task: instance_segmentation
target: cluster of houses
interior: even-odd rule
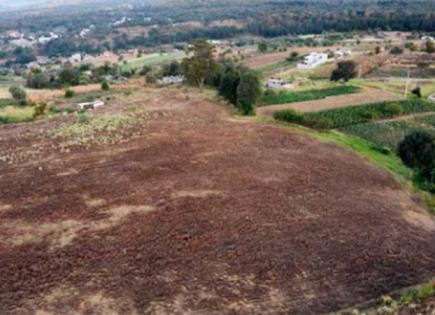
[[[3,38],[8,39],[10,44],[17,47],[30,47],[39,44],[46,44],[51,41],[59,38],[59,35],[52,32],[48,33],[49,34],[44,34],[37,36],[30,35],[26,36],[26,35],[20,32],[16,31],[11,31],[6,34]]]

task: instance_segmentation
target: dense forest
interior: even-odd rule
[[[105,49],[116,50],[141,46],[148,47],[171,43],[184,42],[201,37],[216,39],[229,38],[243,34],[267,37],[328,32],[372,31],[381,30],[435,32],[435,0],[416,0],[411,2],[404,0],[277,0],[202,1],[198,0],[170,1],[171,5],[158,3],[151,5],[138,1],[132,5],[123,5],[115,1],[113,5],[108,5],[103,8],[96,6],[76,6],[60,7],[38,12],[13,12],[0,18],[0,32],[19,29],[26,32],[39,33],[55,31],[63,35],[58,39],[40,47],[41,53],[51,56],[66,56],[75,51],[90,53],[97,53]],[[130,27],[141,27],[149,31],[138,34],[129,34],[123,30]],[[79,37],[79,32],[93,25],[92,33],[85,39]],[[231,25],[213,23],[217,21],[232,21]],[[120,19],[124,22],[116,24]]]

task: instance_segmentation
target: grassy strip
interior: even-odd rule
[[[177,60],[182,58],[186,56],[184,52],[172,52],[170,53],[163,53],[159,55],[147,56],[145,56],[138,58],[130,60],[127,60],[127,63],[124,63],[120,65],[121,71],[129,71],[133,69],[139,69],[146,65],[150,65],[159,64],[172,61],[173,60]]]
[[[435,104],[431,102],[416,98],[407,100],[392,102],[386,102],[369,104],[364,106],[356,106],[303,114],[295,113],[292,109],[275,112],[274,117],[279,120],[288,122],[301,124],[305,126],[320,129],[327,129],[340,128],[357,124],[370,122],[379,119],[391,118],[408,114],[435,111]]]
[[[35,110],[31,107],[24,107],[6,106],[0,110],[0,124],[20,123],[21,122],[29,122],[34,120],[33,114]]]
[[[354,93],[358,92],[361,88],[355,86],[349,85],[341,85],[324,89],[308,90],[304,91],[290,92],[283,91],[279,92],[269,91],[264,94],[260,99],[258,103],[260,106],[298,102],[305,101],[321,99],[331,96],[341,95]]]
[[[415,304],[421,303],[430,298],[435,296],[435,279],[418,285],[397,290],[388,295],[385,295],[379,298],[375,299],[369,301],[332,314],[397,314],[400,309],[406,311],[409,306],[410,315],[416,313],[414,308]]]

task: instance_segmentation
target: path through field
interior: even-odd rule
[[[54,150],[50,138],[36,137],[34,132],[57,128],[56,118],[35,124],[0,127],[0,150],[18,151],[44,146],[46,155],[16,164],[0,164],[0,314],[123,314],[317,314],[341,309],[399,288],[427,280],[435,275],[435,221],[395,179],[351,152],[278,127],[232,120],[222,106],[197,95],[187,97],[180,91],[162,89],[136,96],[138,100],[150,98],[135,105],[145,107],[150,115],[139,128],[143,136],[113,145],[97,145],[88,149],[80,148],[62,153]]]
[[[359,93],[333,96],[318,100],[299,102],[258,107],[256,111],[258,115],[273,115],[274,112],[287,109],[293,109],[300,112],[314,112],[326,110],[361,105],[366,105],[370,103],[399,100],[397,96],[385,91],[375,90],[365,90]]]

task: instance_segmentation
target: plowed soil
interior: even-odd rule
[[[45,130],[56,128],[57,118],[33,124],[0,127],[0,151],[21,151],[44,146],[44,154],[18,163],[0,164],[0,314],[160,314],[317,314],[342,309],[398,288],[428,280],[435,274],[435,221],[395,179],[351,152],[278,127],[233,120],[222,106],[201,96],[186,97],[180,90],[160,90],[155,97],[141,102],[142,95],[137,95],[137,105],[148,109],[148,118],[132,132],[141,136],[112,145],[96,145],[87,149],[79,147],[63,153],[55,150],[50,138],[42,136]]]

